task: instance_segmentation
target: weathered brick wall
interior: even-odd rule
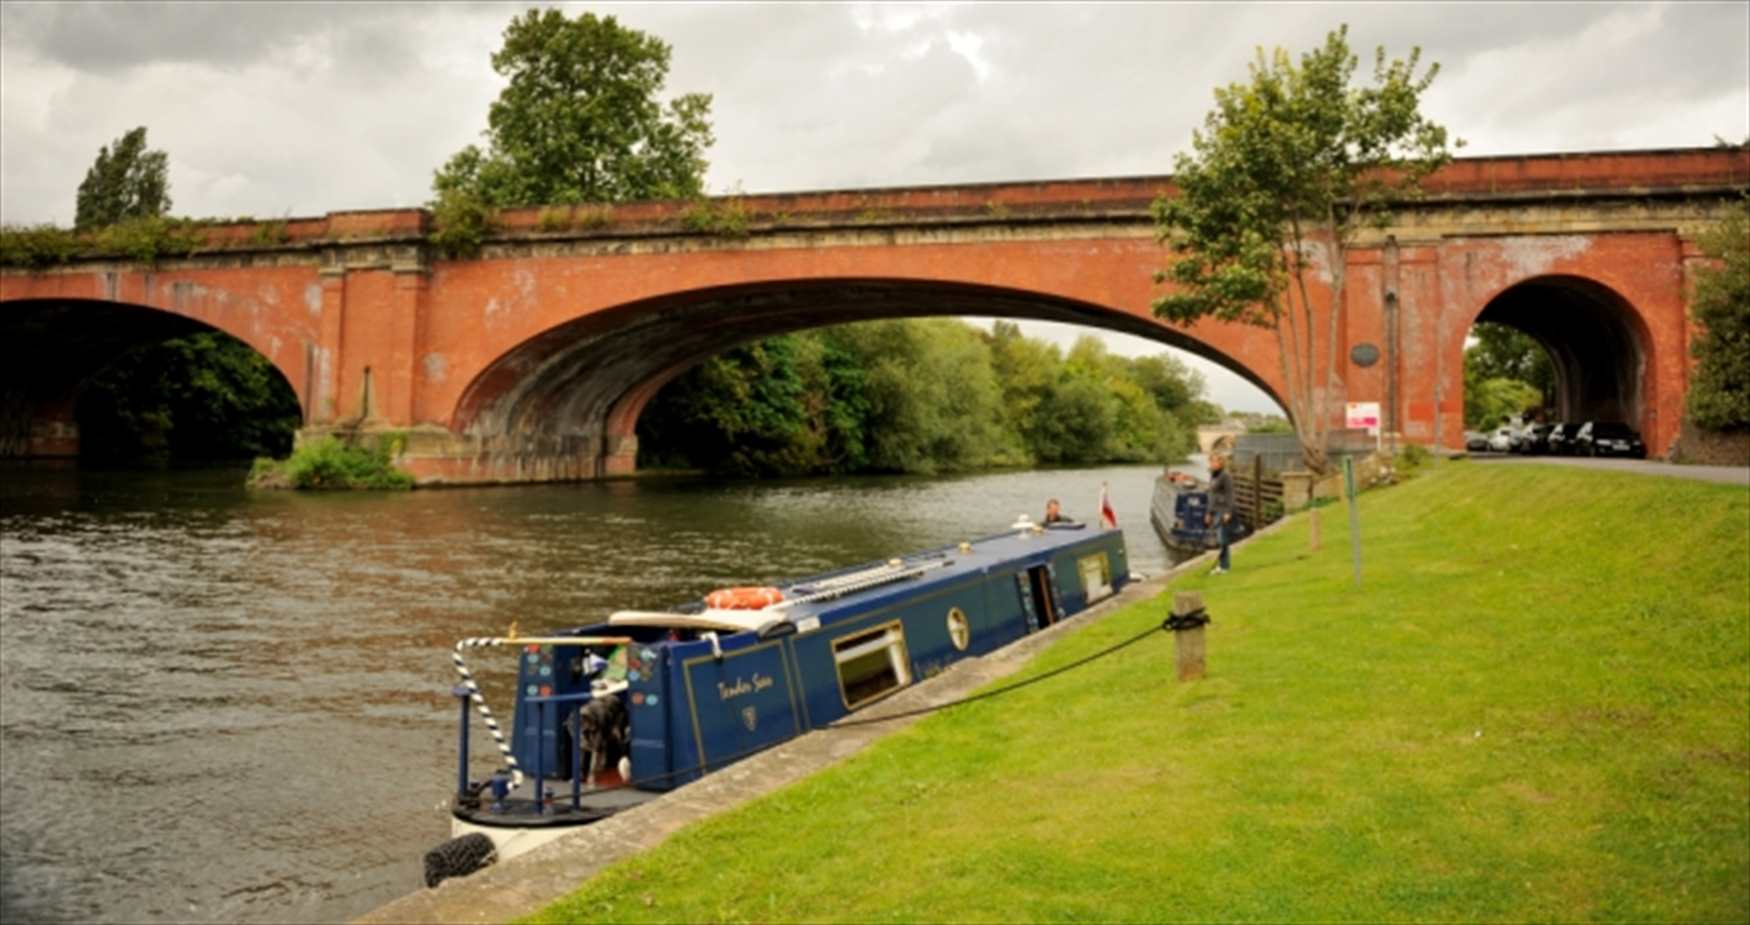
[[[418,210],[350,212],[288,222],[272,236],[246,224],[216,230],[221,240],[200,253],[152,267],[94,258],[39,272],[0,270],[0,323],[44,304],[102,303],[154,309],[233,333],[271,359],[299,397],[311,430],[410,430],[409,463],[424,481],[542,481],[623,472],[636,463],[636,416],[661,384],[698,360],[741,342],[787,330],[866,318],[931,314],[1030,317],[1107,327],[1192,350],[1227,366],[1278,397],[1284,393],[1276,338],[1263,328],[1207,321],[1183,329],[1159,323],[1150,306],[1162,292],[1152,275],[1170,259],[1155,238],[1148,203],[1172,189],[1169,176],[729,197],[711,204],[746,221],[734,234],[702,234],[687,221],[697,202],[640,203],[592,211],[527,209],[508,212],[477,258],[442,260],[426,241],[431,217]],[[1705,149],[1463,159],[1433,178],[1427,200],[1401,209],[1391,227],[1363,237],[1349,257],[1346,296],[1334,307],[1328,278],[1310,292],[1317,313],[1334,312],[1337,364],[1327,407],[1340,420],[1344,401],[1381,401],[1389,425],[1413,442],[1457,449],[1462,439],[1464,336],[1493,299],[1531,280],[1576,280],[1610,295],[1637,344],[1622,389],[1655,456],[1672,445],[1690,370],[1684,288],[1698,258],[1692,240],[1750,180],[1750,149]],[[77,447],[70,417],[39,400],[33,412],[33,452]],[[1349,346],[1376,346],[1381,362],[1350,362]],[[68,388],[33,391],[69,400],[78,376],[68,373]]]
[[[1685,419],[1678,438],[1668,455],[1672,461],[1688,464],[1707,465],[1750,466],[1750,429],[1723,432],[1704,430]]]

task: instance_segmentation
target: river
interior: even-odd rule
[[[515,620],[525,634],[596,621],[612,609],[672,605],[722,585],[759,583],[992,533],[1056,495],[1073,517],[1093,521],[1101,482],[1108,483],[1136,572],[1159,572],[1168,560],[1146,517],[1156,466],[1131,466],[936,477],[875,477],[757,482],[645,479],[576,485],[323,495],[245,492],[238,471],[111,473],[32,467],[0,469],[0,919],[11,921],[296,922],[343,920],[421,886],[420,857],[449,833],[442,804],[453,784],[455,715],[448,652],[460,636],[500,634]],[[485,672],[489,699],[508,675]],[[489,772],[492,756],[479,746],[475,766]]]

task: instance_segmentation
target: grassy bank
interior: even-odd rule
[[[1363,500],[1366,589],[1351,588],[1344,520],[1326,512],[1324,551],[1308,556],[1303,522],[1246,546],[1229,575],[1188,579],[1179,588],[1204,590],[1211,615],[1208,679],[1185,686],[1171,681],[1172,642],[1163,636],[1044,684],[934,716],[819,776],[678,834],[658,849],[609,869],[534,921],[908,921],[937,920],[1746,921],[1750,913],[1750,499],[1744,489],[1596,471],[1454,462]],[[1159,621],[1164,602],[1131,607],[1047,650],[1028,671],[1047,670]]]

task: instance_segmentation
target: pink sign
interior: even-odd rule
[[[1378,402],[1346,403],[1346,427],[1353,429],[1365,428],[1371,433],[1377,431],[1380,425],[1380,410]]]

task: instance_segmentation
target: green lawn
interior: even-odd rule
[[[1740,488],[1593,471],[1457,461],[1362,499],[1366,589],[1352,588],[1343,509],[1326,508],[1323,551],[1308,556],[1305,525],[1298,522],[1237,552],[1232,574],[1183,580],[1175,588],[1203,590],[1211,615],[1208,679],[1190,685],[1172,680],[1172,641],[1164,635],[1049,682],[931,717],[827,772],[679,833],[658,849],[612,867],[533,921],[1648,921],[1750,921],[1750,493]],[[1027,671],[1057,666],[1160,620],[1166,598],[1122,611],[1048,649]]]

